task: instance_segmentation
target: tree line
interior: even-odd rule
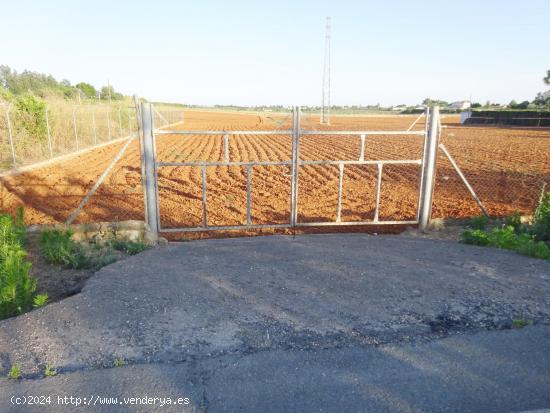
[[[44,99],[51,98],[79,99],[116,100],[121,100],[125,97],[120,93],[116,92],[112,85],[107,85],[97,89],[92,85],[86,82],[80,82],[74,85],[69,81],[65,79],[59,81],[52,76],[47,74],[26,70],[18,72],[5,65],[0,65],[0,98],[7,100],[11,100],[15,97],[29,95]]]

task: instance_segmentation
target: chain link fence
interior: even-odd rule
[[[133,106],[126,104],[76,105],[52,102],[36,117],[4,102],[0,107],[0,210],[13,214],[19,205],[25,206],[27,224],[84,223],[145,219],[139,141],[137,137],[137,125]],[[501,216],[518,212],[523,215],[530,215],[538,202],[542,185],[546,182],[550,187],[550,129],[462,126],[444,118],[441,141],[490,215]],[[483,213],[443,150],[439,150],[432,216],[437,218],[477,216]],[[385,219],[411,219],[416,209],[418,166],[384,166],[381,188],[380,216]],[[342,214],[345,219],[372,218],[377,168],[350,168],[346,169],[343,182]],[[398,137],[384,140],[373,135],[365,141],[365,159],[386,159],[415,157],[421,149],[421,141]],[[156,128],[193,129],[204,124],[206,116],[203,112],[188,111],[189,124],[181,107],[157,105],[154,120]],[[333,125],[324,129],[341,128],[348,126],[373,130],[409,127],[416,117],[389,116],[384,118],[334,117]],[[161,152],[172,157],[183,156],[193,151],[211,150],[222,157],[222,147],[188,148],[186,140],[180,140],[181,148],[170,145],[168,137],[165,145],[161,145]],[[267,128],[283,128],[288,126],[288,117],[267,114],[254,121]],[[331,150],[358,152],[359,139],[344,146],[344,137],[328,143]],[[334,203],[338,173],[332,173],[326,186],[334,189],[334,194],[323,194],[323,202]],[[317,116],[307,115],[302,122],[304,130],[320,129]],[[230,141],[233,150],[245,157],[248,139]],[[271,151],[270,144],[260,139],[256,151]],[[307,210],[309,201],[318,204],[312,191],[311,200],[300,204],[300,214]],[[234,122],[231,114],[224,113],[218,123]],[[273,204],[274,191],[269,189],[266,205]],[[419,130],[425,126],[421,118],[412,129]],[[332,217],[334,210],[332,203],[326,214]],[[324,175],[316,172],[312,179],[322,179]],[[207,122],[212,122],[213,113],[208,113]],[[174,210],[182,209],[181,204],[174,203]],[[310,150],[316,151],[321,149],[316,143]],[[304,168],[303,174],[310,174],[311,170]],[[178,171],[173,179],[182,179]],[[12,174],[14,163],[18,171]],[[305,137],[304,150],[308,148]]]
[[[550,184],[550,130],[528,128],[456,127],[450,126],[442,130],[441,142],[462,172],[489,215],[498,217],[519,213],[523,215],[530,215],[536,207],[544,183]],[[481,209],[444,152],[440,150],[439,155],[434,196],[433,217],[469,217],[483,214]]]
[[[109,104],[88,104],[76,105],[63,101],[56,101],[45,103],[30,100],[26,102],[22,99],[15,102],[0,102],[1,119],[0,124],[0,172],[35,164],[41,161],[49,160],[135,134],[137,130],[134,107],[125,102]]]

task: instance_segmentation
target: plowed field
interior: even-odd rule
[[[550,182],[550,130],[469,127],[459,127],[456,116],[443,117],[444,129],[442,140],[456,160],[491,214],[501,215],[513,212],[529,213],[535,205],[543,182]],[[114,144],[53,165],[14,176],[3,177],[0,183],[0,209],[11,212],[19,205],[25,205],[27,223],[32,224],[64,222],[119,150],[123,144]],[[92,222],[144,218],[138,142],[133,142],[123,158],[80,214],[76,222]],[[170,167],[159,168],[160,213],[163,227],[201,225],[203,219],[201,167]],[[246,223],[246,167],[208,167],[207,172],[207,192],[208,220],[209,225],[234,225]],[[252,167],[251,184],[251,220],[253,224],[288,222],[290,211],[290,168],[286,166]],[[336,217],[338,186],[338,168],[334,166],[301,166],[299,174],[299,222],[334,221]],[[420,166],[416,165],[386,165],[383,170],[381,191],[380,220],[407,220],[415,218],[418,198]],[[185,123],[175,127],[192,130],[259,130],[290,129],[290,117],[282,115],[187,111]],[[377,166],[345,166],[343,185],[342,221],[368,220],[374,217]],[[198,136],[162,135],[157,138],[157,157],[159,161],[223,161],[223,136]],[[435,217],[479,215],[479,210],[440,151],[433,213]],[[291,140],[289,135],[262,136],[236,135],[229,138],[230,161],[288,161],[291,156]],[[359,136],[315,136],[301,136],[300,159],[311,160],[329,159],[340,160],[357,160],[360,152]],[[421,159],[422,136],[367,136],[365,147],[365,160]],[[320,127],[317,117],[303,115],[302,129],[367,130],[405,130],[416,116],[370,117],[345,116],[333,117],[331,127]],[[423,129],[423,120],[414,129]]]

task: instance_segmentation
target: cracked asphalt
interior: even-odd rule
[[[516,411],[550,407],[550,292],[550,263],[499,250],[402,236],[372,236],[364,234],[328,234],[291,237],[284,236],[198,241],[162,246],[104,268],[90,278],[81,293],[27,314],[0,322],[0,359],[3,377],[14,363],[20,363],[25,379],[16,382],[0,379],[0,411],[39,411],[27,406],[18,410],[6,403],[10,394],[42,391],[135,394],[145,391],[161,394],[183,393],[192,402],[186,407],[156,407],[161,411]],[[152,406],[112,406],[99,411],[157,411]],[[57,377],[42,378],[45,364],[57,368]],[[523,329],[512,329],[515,319],[531,325]],[[125,359],[126,367],[112,368],[116,359]]]

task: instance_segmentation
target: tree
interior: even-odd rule
[[[545,91],[547,92],[542,92],[538,93],[533,103],[537,106],[550,109],[550,91]]]
[[[530,103],[529,101],[524,101],[520,103],[518,103],[514,100],[512,100],[508,106],[512,109],[518,109],[522,110],[523,109],[527,109]]]
[[[103,86],[101,89],[101,99],[108,100],[119,100],[123,98],[123,95],[119,93],[114,90],[113,86]]]
[[[548,70],[547,73],[546,77],[543,80],[545,84],[550,85],[550,70]]]
[[[92,99],[96,97],[97,93],[95,87],[88,83],[82,82],[81,82],[76,85],[77,88],[83,92],[85,96]]]
[[[448,106],[448,102],[441,100],[433,99],[429,98],[425,98],[422,103],[422,105],[427,106],[439,106],[444,107]]]

